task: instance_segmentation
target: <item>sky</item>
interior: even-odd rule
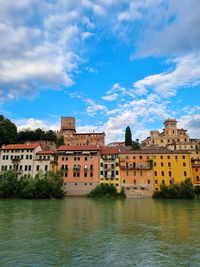
[[[75,116],[77,132],[85,132],[92,131],[99,132],[106,131],[106,143],[124,140],[125,127],[130,126],[134,139],[142,140],[148,136],[150,130],[157,129],[162,130],[164,120],[168,118],[176,118],[178,122],[178,127],[187,129],[191,138],[200,138],[200,29],[199,25],[200,11],[199,0],[60,0],[0,0],[0,113],[15,122],[19,130],[29,128],[60,129],[60,116]]]

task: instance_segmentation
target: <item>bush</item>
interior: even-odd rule
[[[122,189],[120,193],[117,193],[117,190],[115,186],[106,184],[99,184],[101,185],[97,185],[96,188],[91,191],[88,195],[88,197],[98,197],[102,198],[119,197],[125,197],[124,189]]]
[[[62,198],[65,196],[63,188],[63,180],[62,176],[60,172],[52,172],[40,173],[34,178],[29,175],[25,175],[17,179],[15,171],[7,171],[0,174],[0,198],[9,198],[11,197],[29,199],[43,199],[58,198]]]
[[[171,199],[175,198],[194,199],[195,197],[195,192],[190,178],[187,178],[187,179],[179,184],[178,183],[174,183],[169,186],[163,185],[161,185],[161,187],[160,191],[155,191],[153,195],[154,198],[164,198]]]

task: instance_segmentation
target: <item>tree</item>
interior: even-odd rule
[[[57,139],[56,146],[59,147],[61,147],[59,146],[66,144],[64,142],[64,138],[62,135],[61,137]]]
[[[0,115],[0,147],[4,144],[6,144],[15,143],[17,139],[17,129],[16,125],[2,115]]]
[[[132,144],[132,137],[131,130],[129,126],[127,126],[125,133],[125,146],[131,146]]]
[[[10,170],[0,173],[0,198],[12,198],[17,196],[18,188],[18,182],[16,172],[12,170]]]

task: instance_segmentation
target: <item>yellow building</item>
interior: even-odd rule
[[[187,178],[190,178],[192,181],[192,176],[191,157],[190,153],[185,151],[169,151],[165,150],[167,151],[156,151],[152,154],[153,158],[153,169],[152,167],[153,175],[153,191],[157,191],[161,189],[160,188],[161,184],[166,184],[167,186],[174,182],[175,183],[179,183],[183,181]]]
[[[187,178],[191,178],[193,180],[191,160],[191,156],[189,152],[185,151],[170,151],[166,149],[146,149],[148,150],[129,151],[121,152],[119,156],[120,168],[120,183],[125,189],[126,195],[131,197],[144,196],[151,196],[154,191],[160,190],[161,184],[165,184],[168,186],[172,183],[179,183],[183,181]]]

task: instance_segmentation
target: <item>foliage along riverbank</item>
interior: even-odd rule
[[[124,190],[124,189],[122,186],[121,192],[118,193],[116,187],[112,185],[102,184],[98,185],[87,195],[87,197],[100,198],[125,198],[126,196]]]
[[[63,180],[62,176],[60,172],[52,172],[40,173],[33,178],[33,177],[29,175],[25,175],[19,178],[17,176],[15,170],[11,170],[0,173],[0,198],[11,198],[34,199],[38,199],[63,198],[65,195],[63,187]]]
[[[199,199],[200,197],[200,188],[194,188],[190,178],[187,178],[187,179],[179,184],[180,183],[172,183],[171,185],[167,186],[165,184],[161,185],[161,187],[160,191],[155,191],[153,195],[153,198],[157,198],[174,199],[180,199],[178,198],[187,199],[195,199],[195,198]]]

